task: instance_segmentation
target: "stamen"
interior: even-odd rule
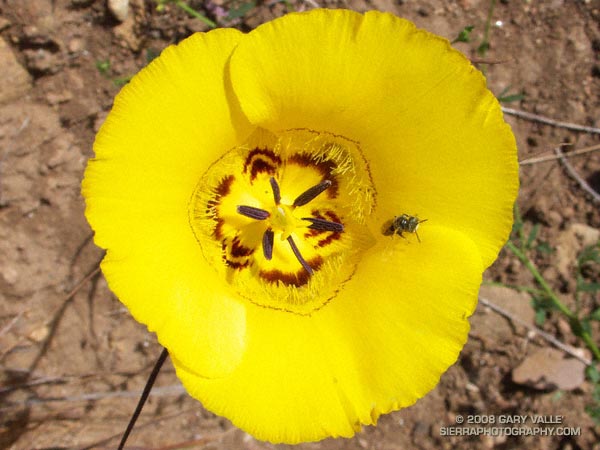
[[[311,275],[313,274],[313,271],[309,264],[304,259],[300,253],[299,249],[298,248],[293,240],[291,236],[290,235],[287,239],[287,240],[294,254],[304,269]]]
[[[320,183],[310,188],[298,196],[294,201],[293,205],[294,207],[301,206],[307,204],[332,185],[332,182],[329,180],[325,180]]]
[[[238,213],[247,217],[258,220],[265,220],[270,216],[270,212],[255,207],[243,205],[237,205],[237,211]]]
[[[274,177],[270,177],[270,183],[273,191],[274,199],[276,205],[279,205],[281,198],[280,193],[280,189],[278,184]]]
[[[336,232],[343,232],[344,228],[343,224],[318,218],[311,218],[307,217],[301,219],[312,223],[307,228],[318,230]]]
[[[271,260],[272,259],[274,240],[274,232],[270,229],[268,229],[264,232],[262,241],[263,251],[264,255],[267,260]]]

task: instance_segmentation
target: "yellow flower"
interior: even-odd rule
[[[108,250],[101,267],[112,290],[166,347],[187,390],[207,407],[262,440],[290,443],[318,440],[328,436],[351,436],[364,424],[374,424],[380,415],[412,404],[435,386],[441,374],[455,361],[466,339],[483,272],[495,259],[509,232],[518,184],[515,141],[492,94],[486,89],[484,77],[445,40],[418,29],[408,21],[378,12],[317,10],[276,19],[245,35],[231,28],[197,34],[166,50],[123,89],[95,142],[96,157],[89,162],[83,185],[87,217],[95,232],[96,244]]]

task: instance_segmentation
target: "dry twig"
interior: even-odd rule
[[[543,162],[552,161],[559,159],[564,158],[581,155],[589,153],[600,150],[600,144],[592,146],[583,148],[576,150],[571,151],[568,153],[563,153],[562,156],[556,154],[552,155],[548,155],[530,158],[520,161],[519,163],[521,166],[526,165],[530,165]]]
[[[24,310],[20,312],[12,319],[11,319],[8,324],[1,329],[0,330],[0,337],[7,333],[20,319],[25,312],[25,310]]]
[[[564,166],[571,177],[575,179],[579,184],[592,198],[596,203],[600,203],[600,196],[576,171],[573,167],[566,159],[559,146],[553,150],[559,159],[559,160]]]
[[[314,0],[304,0],[305,2],[314,8],[321,8],[321,6]]]
[[[62,319],[64,313],[67,307],[72,301],[75,295],[82,287],[86,283],[100,273],[99,261],[93,270],[80,281],[63,299],[59,305],[50,316],[52,318],[47,321],[47,325],[49,326],[49,331],[47,336],[41,343],[41,347],[37,355],[34,359],[30,366],[29,371],[33,371],[37,366],[46,353]]]
[[[552,344],[559,349],[579,360],[588,366],[592,364],[592,361],[582,356],[571,347],[561,342],[553,336],[511,314],[511,313],[507,311],[488,300],[482,297],[479,297],[479,301],[484,305],[488,307],[492,310],[513,322],[522,326],[533,332]]]
[[[196,412],[200,409],[197,407],[186,409],[187,410],[181,410],[169,415],[163,415],[149,421],[136,427],[138,431],[141,429],[149,427],[157,424],[155,423],[172,419],[180,416],[187,413]],[[121,432],[113,435],[100,441],[94,443],[80,448],[77,450],[88,450],[102,448],[100,447],[107,445],[111,441],[121,437]],[[236,428],[232,428],[225,431],[219,437],[228,433],[229,433]]]
[[[506,107],[501,107],[502,111],[506,114],[512,115],[520,118],[557,127],[564,128],[576,131],[581,131],[594,134],[600,134],[600,128],[586,126],[565,122],[558,121],[539,115]]]
[[[15,402],[8,406],[0,408],[1,411],[17,407],[27,407],[49,403],[80,402],[97,401],[112,398],[122,398],[139,397],[143,391],[134,391],[99,392],[88,393],[79,395],[58,397],[38,398],[32,398],[19,402]],[[175,396],[187,393],[181,384],[176,385],[172,385],[160,387],[154,387],[149,396],[156,397]]]

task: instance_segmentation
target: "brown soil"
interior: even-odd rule
[[[132,0],[129,18],[122,24],[111,16],[102,0],[4,0],[0,2],[0,65],[4,73],[0,93],[0,448],[45,449],[115,448],[160,349],[145,327],[136,323],[109,291],[103,278],[95,273],[71,298],[67,294],[98,265],[103,253],[91,243],[91,232],[84,218],[79,184],[95,135],[119,89],[116,82],[135,73],[166,46],[207,27],[171,4],[162,14],[152,1]],[[513,371],[530,355],[551,344],[481,305],[472,319],[472,334],[458,362],[442,378],[438,387],[413,407],[382,417],[378,426],[366,428],[354,438],[294,446],[298,449],[512,448],[571,449],[598,448],[599,430],[583,409],[591,402],[591,384],[579,381],[573,390],[561,390],[551,385],[541,388],[513,382]],[[507,88],[526,96],[509,106],[559,120],[600,127],[600,4],[597,0],[528,2],[503,0],[497,2],[490,32],[491,47],[484,59],[499,62],[485,67],[490,89],[497,94]],[[600,225],[600,209],[556,161],[522,166],[519,204],[527,225],[541,224],[540,239],[562,250],[536,261],[567,304],[574,305],[573,257]],[[259,442],[204,409],[180,389],[169,361],[159,377],[157,393],[150,399],[129,442],[131,448],[286,449],[293,447]],[[426,1],[367,0],[325,1],[324,6],[385,10],[410,19],[425,28],[452,40],[466,25],[474,25],[473,42],[456,44],[469,58],[479,58],[475,51],[482,37],[490,0]],[[562,416],[564,426],[581,428],[580,436],[444,436],[443,427],[455,426],[458,416],[503,417],[518,415]],[[521,160],[547,153],[563,142],[577,149],[600,143],[600,137],[507,116],[517,138]],[[534,286],[531,275],[506,250],[486,275],[487,280]],[[242,19],[221,23],[248,30],[287,11],[284,2],[262,2]],[[596,152],[570,159],[581,177],[598,190],[600,183],[600,154]],[[533,321],[528,296],[503,298],[492,289],[485,296],[526,322]],[[568,345],[583,347],[560,316],[554,315],[544,325],[543,329]],[[218,5],[228,10],[230,3],[189,1],[196,9],[214,14]],[[310,7],[307,2],[291,1],[299,10]],[[572,380],[581,374],[573,370],[565,376]]]

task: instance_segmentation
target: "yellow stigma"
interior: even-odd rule
[[[293,208],[287,205],[283,205],[279,204],[271,208],[270,223],[274,232],[282,234],[280,238],[282,241],[287,239],[297,227],[306,225],[294,216]]]
[[[191,198],[189,209],[190,224],[204,255],[224,281],[229,284],[244,298],[262,306],[302,314],[309,314],[323,305],[336,295],[353,273],[360,254],[373,244],[374,240],[365,225],[365,219],[373,212],[375,192],[367,165],[357,144],[341,137],[305,130],[292,130],[276,135],[260,129],[245,145],[232,149],[212,165],[202,177]]]

